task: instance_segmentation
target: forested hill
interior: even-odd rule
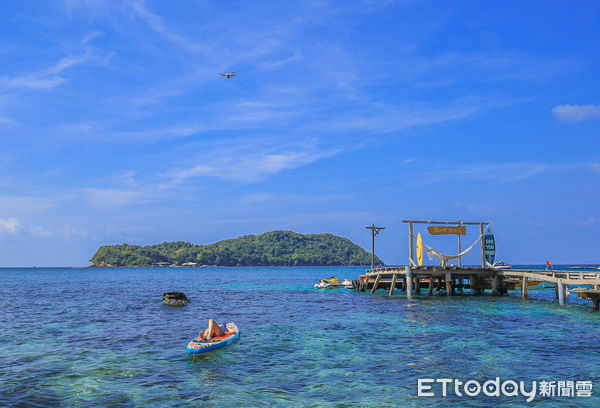
[[[198,245],[183,241],[169,242],[147,246],[130,245],[126,244],[101,246],[90,260],[94,266],[142,266],[173,265],[250,266],[293,266],[324,265],[328,266],[341,265],[370,265],[370,253],[348,239],[331,234],[301,234],[290,231],[274,231],[256,235],[249,235],[221,241],[208,245]],[[384,264],[377,256],[374,261],[379,265]]]

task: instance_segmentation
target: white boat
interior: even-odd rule
[[[345,280],[341,283],[347,288],[352,289],[353,285],[352,287],[352,280],[350,279],[343,279]]]
[[[343,284],[334,284],[325,282],[321,282],[319,283],[314,285],[314,288],[318,289],[337,288],[342,288],[346,286]]]
[[[507,264],[501,261],[496,261],[492,266],[493,268],[498,269],[510,269],[513,267],[509,264]]]

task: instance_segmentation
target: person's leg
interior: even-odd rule
[[[208,324],[208,328],[205,333],[206,334],[206,338],[210,340],[212,337],[221,335],[222,333],[221,332],[222,330],[218,324],[212,319],[210,319]]]

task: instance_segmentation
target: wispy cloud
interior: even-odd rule
[[[57,229],[57,234],[63,237],[68,239],[79,238],[87,237],[88,233],[86,230],[74,227],[69,224],[65,224]]]
[[[0,219],[0,233],[4,233],[15,234],[18,232],[21,226],[18,218],[14,217],[10,217],[12,218]]]
[[[323,127],[323,123],[315,123],[309,127],[324,128],[331,132],[361,132],[369,134],[386,133],[419,126],[429,125],[467,118],[480,110],[476,106],[467,104],[448,107],[406,106],[388,106],[379,104],[379,106],[369,106],[352,115],[336,117],[331,120]]]
[[[0,86],[4,88],[18,88],[41,89],[48,89],[53,88],[67,81],[62,73],[72,67],[87,61],[92,57],[92,50],[88,43],[102,34],[98,32],[90,32],[81,40],[81,44],[85,47],[85,52],[79,55],[75,56],[70,55],[62,58],[57,62],[49,67],[26,75],[11,77],[7,77],[0,79]]]
[[[197,156],[196,161],[200,163],[184,169],[174,170],[166,174],[170,181],[164,187],[172,186],[193,177],[208,176],[243,182],[256,182],[287,169],[292,169],[312,163],[320,159],[338,154],[343,149],[335,148],[324,148],[319,146],[313,141],[282,144],[267,140],[250,140],[240,141],[234,140],[209,148],[208,153]]]
[[[43,227],[37,226],[33,226],[29,227],[29,232],[33,235],[41,237],[50,237],[53,235],[51,231]]]
[[[280,69],[286,66],[295,62],[298,62],[302,60],[302,53],[299,49],[294,49],[289,56],[284,57],[280,58],[267,59],[267,60],[258,64],[258,69],[271,70],[275,70]]]
[[[28,75],[10,78],[4,78],[0,81],[0,85],[6,88],[21,88],[44,89],[52,88],[64,82],[65,78],[59,75],[66,69],[85,60],[85,57],[66,57],[50,67]]]
[[[97,206],[119,206],[127,204],[136,204],[148,201],[150,199],[149,195],[139,190],[126,190],[112,189],[90,188],[83,188],[80,192],[85,199],[90,203]]]
[[[592,216],[586,217],[588,218],[578,220],[577,223],[578,225],[586,227],[593,226],[599,224],[600,224],[600,219],[597,218]]]
[[[478,204],[469,203],[461,202],[454,202],[454,206],[460,210],[465,214],[474,215],[484,215],[487,217],[494,214],[498,212],[496,208],[490,206],[486,206]]]
[[[52,207],[54,203],[61,199],[59,196],[54,194],[47,196],[21,196],[17,195],[13,196],[7,195],[0,195],[0,212],[16,214],[37,213],[44,211]]]
[[[600,105],[588,104],[590,105],[573,105],[567,104],[565,105],[560,105],[553,108],[552,112],[559,120],[567,122],[576,122],[593,119],[600,119]]]
[[[132,2],[132,7],[134,11],[141,19],[147,23],[149,27],[166,38],[169,41],[183,47],[189,51],[194,52],[200,52],[206,49],[198,43],[182,35],[173,32],[165,23],[162,17],[149,11],[145,4],[144,0]]]
[[[295,204],[308,204],[308,205],[338,200],[347,200],[352,198],[352,195],[342,194],[330,194],[328,195],[324,194],[305,196],[305,195],[286,193],[252,193],[254,194],[249,194],[241,198],[241,201],[247,204],[261,204],[267,202],[275,202],[279,203],[288,202],[292,202]]]
[[[559,165],[561,164],[552,165],[540,163],[511,163],[489,164],[482,163],[459,166],[454,166],[451,168],[440,168],[436,170],[432,170],[420,172],[419,184],[431,184],[448,181],[487,180],[494,180],[497,182],[514,182],[526,180],[540,174],[567,169],[575,166]]]

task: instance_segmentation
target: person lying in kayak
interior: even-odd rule
[[[214,319],[209,319],[208,324],[208,329],[203,332],[199,332],[199,336],[201,340],[211,340],[213,337],[220,336],[228,331],[225,323],[218,325]]]

